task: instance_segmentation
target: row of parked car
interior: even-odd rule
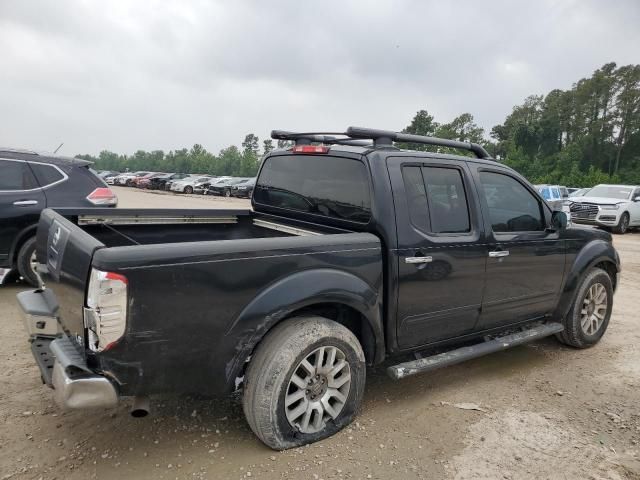
[[[152,172],[142,171],[121,173],[112,171],[103,171],[98,174],[110,185],[134,187],[143,189],[162,190],[190,194],[218,195],[228,197],[241,197],[250,198],[255,184],[255,177],[239,177],[176,173]]]
[[[535,185],[539,193],[553,209],[564,211],[570,220],[577,223],[593,225],[608,229],[619,234],[625,234],[630,227],[640,227],[640,186],[622,185],[611,185],[601,184],[591,188],[573,188],[557,185]]]

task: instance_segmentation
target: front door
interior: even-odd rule
[[[46,207],[45,196],[37,184],[34,176],[27,162],[18,160],[0,159],[0,267],[10,267],[12,259],[10,257],[11,249],[20,233],[28,227],[37,224],[41,210]]]
[[[487,279],[478,329],[482,330],[543,317],[553,311],[556,305],[565,269],[565,243],[558,232],[547,228],[550,221],[551,212],[538,195],[525,182],[509,171],[480,167],[473,167],[485,220],[485,230],[490,233],[488,243]]]
[[[476,201],[469,201],[469,197],[474,194],[471,188],[471,178],[465,162],[427,158],[405,158],[388,158],[387,165],[392,184],[397,224],[398,249],[389,253],[396,256],[398,268],[397,327],[398,344],[400,348],[411,348],[470,333],[478,322],[485,279],[487,252],[481,226],[480,214]]]

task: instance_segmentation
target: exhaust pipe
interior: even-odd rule
[[[130,412],[131,416],[137,418],[141,418],[145,417],[149,414],[150,406],[149,396],[135,396],[132,407]]]

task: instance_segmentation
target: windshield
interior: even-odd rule
[[[629,200],[633,187],[617,186],[598,185],[587,192],[585,196],[591,197],[612,198],[623,200]]]
[[[266,158],[254,191],[254,202],[264,205],[363,223],[369,220],[371,207],[367,169],[363,163],[354,159],[315,155],[286,155]]]

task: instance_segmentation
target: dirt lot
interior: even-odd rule
[[[62,413],[53,403],[50,391],[42,384],[27,344],[14,294],[26,287],[14,285],[0,287],[0,324],[2,328],[0,390],[0,479],[140,479],[225,478],[302,479],[366,478],[385,479],[479,478],[494,479],[640,479],[640,331],[637,302],[640,291],[640,232],[614,238],[622,258],[623,272],[608,333],[600,344],[590,350],[574,351],[549,339],[425,375],[393,383],[380,368],[370,370],[363,411],[352,426],[323,443],[279,453],[266,449],[249,431],[237,399],[216,400],[198,397],[155,397],[151,417],[131,419],[126,403],[110,411]],[[121,206],[233,208],[248,205],[246,201],[165,195],[117,189]],[[481,410],[468,410],[471,403]]]

